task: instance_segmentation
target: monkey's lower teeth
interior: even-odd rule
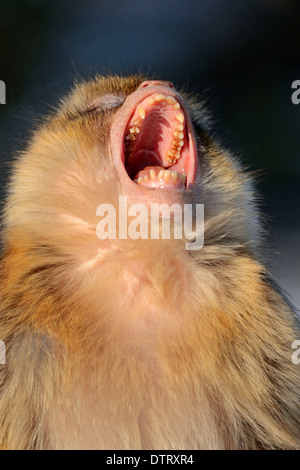
[[[163,169],[159,167],[148,167],[143,170],[136,175],[137,177],[133,180],[138,184],[152,188],[167,187],[165,186],[175,187],[179,188],[184,187],[186,180],[186,175],[176,171],[172,171],[167,169]]]

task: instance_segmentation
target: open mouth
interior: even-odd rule
[[[183,106],[173,94],[159,91],[144,98],[136,105],[126,126],[123,138],[123,162],[128,175],[137,185],[152,189],[186,189],[194,182],[196,165],[196,148],[195,141],[187,113]]]

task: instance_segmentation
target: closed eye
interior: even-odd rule
[[[112,94],[107,94],[109,95],[104,95],[97,98],[82,112],[79,114],[84,114],[109,110],[111,109],[120,107],[124,102],[125,101],[125,97],[120,96]]]

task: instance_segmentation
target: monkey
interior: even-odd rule
[[[178,89],[170,82],[140,75],[124,76],[100,76],[78,82],[31,134],[25,149],[14,159],[2,216],[2,248],[0,278],[0,337],[6,348],[6,364],[0,365],[0,448],[12,450],[67,450],[71,449],[150,450],[283,450],[300,448],[300,369],[292,358],[292,344],[300,338],[296,309],[276,285],[264,259],[264,229],[256,198],[254,178],[235,155],[221,143],[207,110],[197,96]],[[126,197],[129,205],[178,204],[182,208],[187,204],[204,206],[204,242],[201,249],[186,250],[185,238],[97,237],[98,211],[99,204],[118,206],[121,197]]]

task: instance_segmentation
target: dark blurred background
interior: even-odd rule
[[[28,133],[38,118],[56,103],[59,96],[70,88],[75,75],[88,77],[98,72],[129,73],[139,71],[147,72],[199,93],[205,98],[216,119],[216,123],[225,142],[258,177],[257,188],[262,200],[261,205],[270,235],[267,254],[269,265],[280,285],[292,295],[296,303],[300,306],[300,105],[291,104],[292,82],[300,79],[300,0],[126,0],[72,0],[0,0],[0,79],[5,81],[7,89],[7,105],[0,105],[0,122],[1,194],[3,200],[4,188],[13,155],[24,146]]]

